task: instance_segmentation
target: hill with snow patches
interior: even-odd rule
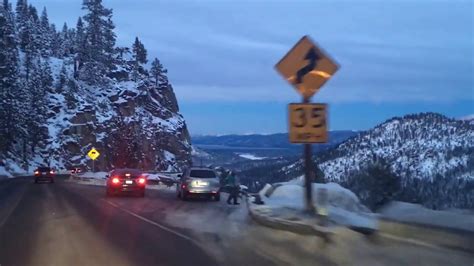
[[[467,179],[474,178],[474,126],[468,122],[450,119],[438,114],[428,113],[429,114],[410,115],[399,118],[394,118],[341,144],[327,156],[327,160],[319,164],[320,169],[325,173],[327,178],[331,180],[343,180],[349,172],[358,170],[373,163],[380,158],[386,162],[394,173],[402,178],[414,178],[432,180],[438,177]]]
[[[0,4],[0,102],[0,175],[8,175],[30,171],[38,165],[49,165],[60,169],[76,166],[92,169],[92,163],[85,155],[94,146],[101,154],[95,164],[96,170],[105,170],[111,167],[132,167],[170,171],[176,171],[191,163],[191,148],[190,137],[171,84],[168,80],[166,69],[156,57],[149,65],[145,45],[137,37],[131,47],[120,47],[115,44],[115,27],[112,20],[112,10],[103,6],[101,0],[83,1],[84,14],[79,18],[76,27],[63,26],[61,30],[56,30],[56,26],[50,23],[45,8],[39,15],[35,7],[23,0],[18,0],[15,9],[7,0]]]
[[[336,147],[315,157],[318,176],[323,175],[325,180],[340,183],[356,192],[360,198],[364,200],[364,195],[381,188],[375,188],[386,180],[392,184],[384,184],[386,190],[393,185],[393,192],[391,198],[406,201],[420,203],[433,208],[444,208],[451,207],[474,208],[474,126],[470,121],[451,119],[437,113],[421,113],[390,119],[370,130],[361,133],[343,142]],[[280,181],[287,180],[301,176],[303,172],[303,162],[299,160],[275,170],[272,175]]]

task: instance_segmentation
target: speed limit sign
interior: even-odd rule
[[[305,103],[301,104],[297,103],[293,103],[289,105],[289,138],[291,143],[325,143],[328,141],[327,124],[327,104],[317,104]]]

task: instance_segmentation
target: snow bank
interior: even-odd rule
[[[11,174],[4,168],[6,167],[0,166],[0,178],[5,177],[11,177]]]
[[[7,160],[2,161],[3,164],[4,165],[0,166],[0,177],[6,178],[10,178],[16,176],[28,175],[28,173],[32,174],[34,170],[33,169],[33,168],[28,171],[27,170],[23,169],[14,161],[10,159],[5,159]]]
[[[451,211],[447,210],[439,211],[428,209],[418,204],[415,204],[395,201],[389,204],[380,211],[380,216],[392,220],[407,223],[415,223],[425,225],[437,226],[445,228],[458,229],[474,232],[474,213],[466,211],[461,211],[457,210]]]
[[[161,180],[162,175],[158,174],[147,174],[147,179],[150,180],[157,180],[157,181]]]
[[[159,180],[157,181],[164,180],[175,180],[176,178],[175,176],[171,174],[161,173],[147,173],[147,179],[152,180]]]
[[[313,184],[313,203],[317,206],[321,206],[317,199],[316,193],[321,189],[326,189],[328,192],[328,204],[327,209],[330,220],[338,224],[353,227],[378,229],[377,216],[361,203],[355,194],[349,190],[342,187],[336,183],[328,183],[326,184]],[[260,194],[266,205],[275,209],[282,209],[286,208],[295,209],[303,211],[305,206],[304,201],[304,187],[300,185],[292,183],[279,183],[272,193],[268,185],[263,189],[266,191]]]

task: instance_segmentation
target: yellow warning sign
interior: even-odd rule
[[[277,70],[304,98],[308,99],[316,93],[332,76],[339,68],[339,65],[332,59],[320,48],[312,42],[308,36],[304,36],[275,66]]]
[[[87,156],[93,160],[96,160],[100,155],[100,153],[94,148],[92,148],[88,153],[87,155],[89,155]]]

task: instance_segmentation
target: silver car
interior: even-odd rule
[[[205,168],[192,168],[185,170],[181,176],[177,175],[180,179],[177,183],[177,197],[183,200],[185,200],[194,195],[197,196],[203,195],[212,198],[216,201],[220,201],[220,184],[219,179],[215,171],[211,169]]]

